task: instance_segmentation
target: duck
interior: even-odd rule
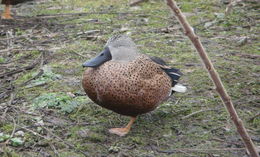
[[[85,92],[90,99],[101,107],[111,110],[119,114],[130,117],[130,121],[125,127],[109,129],[109,133],[115,134],[121,136],[125,136],[130,130],[138,115],[144,114],[154,110],[160,104],[165,101],[176,92],[185,92],[187,88],[179,83],[178,81],[182,74],[179,69],[169,67],[162,58],[155,57],[151,57],[145,54],[140,53],[132,38],[124,34],[118,34],[111,37],[107,42],[102,52],[95,57],[83,63],[82,67],[86,68],[83,74],[82,85]]]
[[[17,4],[29,1],[33,1],[31,0],[2,0],[1,3],[1,4],[5,4],[5,7],[4,12],[1,16],[2,19],[13,19],[13,17],[11,15],[11,10],[10,12],[11,8],[11,5],[17,5]]]

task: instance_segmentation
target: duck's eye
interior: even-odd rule
[[[99,55],[102,56],[105,54],[103,53],[101,54]]]

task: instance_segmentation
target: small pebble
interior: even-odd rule
[[[20,130],[21,131],[17,131],[15,134],[15,136],[19,136],[24,137],[24,132]]]

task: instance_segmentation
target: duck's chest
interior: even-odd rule
[[[140,72],[141,69],[138,70],[139,66],[134,66],[130,63],[131,64],[118,63],[108,62],[106,63],[105,63],[101,66],[97,68],[88,68],[85,72],[83,78],[83,86],[87,94],[91,97],[95,97],[95,100],[97,100],[101,101],[101,96],[108,95],[112,95],[112,98],[116,98],[119,94],[121,95],[125,95],[133,93],[135,93],[140,90],[144,86],[143,84],[144,80],[141,75]]]
[[[124,114],[132,113],[139,114],[147,112],[154,109],[155,107],[169,95],[171,88],[171,82],[169,77],[155,64],[150,64],[144,61],[137,61],[135,62],[126,64],[124,63],[119,63],[107,62],[97,68],[88,68],[85,72],[83,78],[83,87],[88,96],[95,102],[100,105],[104,107],[112,110],[119,113]],[[125,110],[128,113],[124,113]]]

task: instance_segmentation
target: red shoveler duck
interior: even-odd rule
[[[108,40],[103,51],[94,58],[84,63],[82,67],[87,67],[83,75],[83,79],[82,84],[85,91],[89,98],[99,105],[122,115],[130,116],[131,119],[127,126],[123,128],[112,128],[108,132],[122,136],[126,135],[129,131],[137,116],[154,110],[159,104],[166,100],[175,92],[185,92],[187,88],[177,82],[182,74],[178,69],[168,67],[162,59],[155,57],[150,57],[144,54],[140,54],[135,44],[131,38],[125,35],[116,35]]]
[[[10,12],[11,6],[12,5],[14,5],[28,1],[33,1],[31,0],[2,0],[1,3],[1,4],[5,4],[5,7],[4,12],[1,17],[3,19],[13,19],[11,15],[11,10]]]

